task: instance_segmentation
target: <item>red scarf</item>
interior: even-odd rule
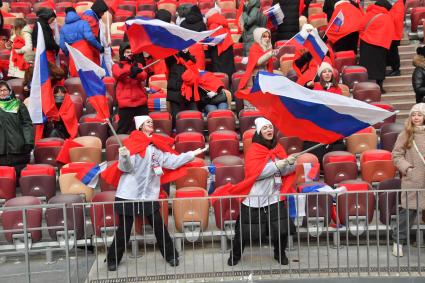
[[[130,155],[138,154],[142,157],[144,157],[146,152],[147,147],[152,144],[161,151],[169,153],[179,155],[172,147],[174,143],[174,139],[172,138],[154,134],[150,137],[146,136],[142,131],[134,130],[126,140],[124,140],[124,144],[130,152]],[[109,184],[117,188],[121,175],[124,173],[118,169],[118,161],[115,161],[114,163],[101,173],[102,178]],[[161,176],[161,184],[164,184],[173,181],[186,175],[188,166],[187,165],[174,170],[168,170],[164,169],[164,175]],[[192,166],[196,166],[194,163]]]
[[[24,71],[28,69],[29,65],[24,59],[24,54],[19,54],[15,51],[22,48],[25,46],[25,42],[24,38],[20,36],[16,36],[13,43],[13,46],[11,54],[11,62],[12,60],[14,66],[18,68],[19,70]]]
[[[226,18],[222,15],[218,13],[216,13],[209,17],[207,21],[208,29],[211,30],[221,26],[222,28],[210,36],[216,36],[227,33],[227,34],[223,42],[217,45],[217,51],[219,56],[220,56],[222,52],[226,51],[229,47],[233,46],[233,42]]]
[[[252,143],[247,153],[245,160],[245,180],[235,185],[229,183],[214,191],[212,196],[218,197],[235,195],[233,196],[245,196],[240,201],[242,202],[250,192],[254,184],[269,160],[275,160],[276,158],[283,159],[287,157],[287,155],[283,147],[279,144],[274,148],[270,150],[267,148],[257,143]],[[282,185],[280,189],[280,193],[283,194],[295,192],[293,185],[295,181],[295,172],[286,176],[282,176]],[[216,198],[211,201],[215,202],[219,198]],[[281,196],[281,200],[283,200],[285,196]]]
[[[249,51],[248,63],[246,69],[246,71],[241,79],[239,84],[238,89],[243,89],[251,78],[253,72],[255,68],[260,57],[261,57],[265,54],[271,50],[264,51],[259,44],[255,42],[251,47]],[[273,72],[273,57],[272,57],[268,60],[267,65],[267,69],[269,72]]]

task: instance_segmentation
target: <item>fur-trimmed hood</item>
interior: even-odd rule
[[[421,55],[416,54],[413,58],[413,64],[415,67],[419,67],[425,69],[425,57]]]

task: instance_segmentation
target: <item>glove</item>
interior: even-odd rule
[[[23,147],[23,152],[26,153],[31,153],[32,149],[33,151],[34,145],[32,144],[24,144]]]
[[[217,93],[212,91],[211,91],[207,93],[207,96],[210,98],[212,98],[217,95]]]
[[[100,53],[104,53],[105,50],[103,46],[101,46],[100,51]]]
[[[130,154],[129,150],[124,146],[123,146],[119,148],[118,151],[120,156],[129,156]]]
[[[132,79],[136,78],[136,77],[139,73],[143,71],[144,70],[140,68],[136,65],[132,65],[130,71],[130,78],[134,78]]]
[[[279,170],[283,170],[284,168],[285,167],[289,165],[294,165],[295,161],[296,161],[296,157],[292,155],[291,155],[286,158],[281,160],[276,161],[275,163]]]

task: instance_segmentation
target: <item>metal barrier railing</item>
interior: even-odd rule
[[[203,197],[194,188],[191,195],[188,189],[187,198],[162,199],[155,202],[116,202],[97,200],[100,202],[9,207],[0,208],[2,227],[0,231],[0,258],[19,255],[25,258],[27,282],[31,282],[33,257],[37,253],[46,253],[46,262],[52,262],[54,251],[65,255],[66,272],[63,282],[117,282],[122,279],[130,281],[193,280],[213,281],[242,279],[297,278],[316,276],[353,276],[358,277],[374,275],[399,276],[422,276],[424,271],[423,259],[425,252],[423,246],[424,217],[419,203],[425,199],[425,190],[390,190],[322,192],[285,195],[282,201],[279,196],[255,196],[246,198],[243,205],[238,197],[213,198]],[[407,194],[414,194],[415,205],[407,202]],[[265,201],[267,205],[258,208],[254,205]],[[394,248],[396,256],[392,256],[394,243],[403,246]],[[409,208],[407,215],[400,206]],[[93,263],[89,262],[88,257],[94,258]]]

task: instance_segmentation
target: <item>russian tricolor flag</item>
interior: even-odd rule
[[[333,26],[337,27],[335,29],[336,32],[339,31],[340,27],[343,25],[344,21],[344,13],[343,15],[342,11],[341,9],[335,18],[332,24],[332,26]]]
[[[199,43],[205,45],[211,46],[215,46],[223,42],[227,35],[227,33],[226,33],[213,37],[208,37],[200,41]]]
[[[51,81],[49,75],[48,62],[46,52],[44,37],[43,32],[38,33],[35,59],[33,75],[29,100],[29,113],[32,120],[33,124],[42,124],[44,120],[43,114],[48,117],[60,117],[56,107],[52,91]],[[39,30],[42,30],[40,24],[37,23]]]
[[[263,14],[267,17],[270,29],[271,27],[276,28],[281,24],[283,23],[284,15],[284,14],[281,9],[280,4],[278,3],[264,11]]]
[[[326,45],[320,37],[316,29],[315,29],[310,32],[305,40],[304,45],[310,52],[314,59],[319,63],[321,63],[326,55],[328,51],[328,47]]]
[[[361,101],[338,95],[332,95],[324,91],[315,91],[303,87],[283,76],[261,71],[256,77],[251,92],[245,91],[238,92],[238,97],[247,100],[252,104],[286,136],[297,136],[302,140],[322,143],[327,144],[351,135],[369,126],[380,122],[394,114],[388,111]]]
[[[92,61],[86,57],[78,50],[67,44],[66,45],[74,62],[82,84],[90,103],[96,111],[96,118],[103,120],[110,117],[108,102],[106,95],[106,88],[104,83],[102,79],[105,75],[105,70]]]
[[[216,29],[202,32],[197,32],[186,29],[179,26],[156,19],[149,19],[142,17],[126,21],[128,38],[129,38],[130,45],[134,54],[140,53],[144,51],[156,58],[165,58],[191,46],[216,32],[220,27]]]
[[[83,168],[77,173],[76,178],[78,179],[87,186],[92,188],[96,188],[99,178],[100,174],[104,171],[105,171],[108,166],[108,165],[107,161],[105,161],[92,167]]]

